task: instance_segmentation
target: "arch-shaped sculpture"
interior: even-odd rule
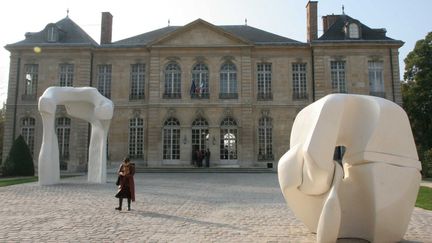
[[[420,172],[421,168],[408,118],[402,108],[390,101],[377,97],[357,95],[333,94],[325,97],[304,108],[297,116],[293,125],[290,140],[290,150],[280,158],[278,166],[278,178],[285,199],[295,214],[312,231],[317,233],[317,242],[336,242],[336,238],[360,238],[375,242],[395,242],[401,240],[406,231],[415,202],[421,178]],[[343,146],[347,149],[342,160],[342,166],[332,159],[336,146]]]
[[[55,114],[57,105],[64,105],[68,115],[87,121],[91,124],[91,135],[89,148],[88,175],[88,181],[96,183],[106,183],[106,149],[107,135],[114,108],[112,101],[101,95],[95,88],[89,87],[74,88],[72,87],[48,87],[39,99],[38,108],[42,118],[43,126],[43,133],[42,144],[39,156],[38,169],[39,185],[49,185],[58,183],[60,180],[59,155],[58,142],[54,129]]]

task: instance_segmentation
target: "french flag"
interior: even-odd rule
[[[192,80],[191,88],[190,89],[190,93],[191,95],[195,93],[196,91],[196,87],[195,82],[196,81]]]

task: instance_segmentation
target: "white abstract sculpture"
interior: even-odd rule
[[[114,108],[112,101],[101,95],[95,88],[87,87],[78,88],[68,87],[48,87],[39,99],[38,108],[42,118],[43,126],[43,133],[42,144],[39,156],[38,169],[39,185],[49,185],[59,183],[60,179],[59,154],[58,141],[55,132],[55,114],[57,105],[64,105],[68,114],[73,117],[79,118],[88,122],[91,124],[91,136],[89,148],[88,175],[88,181],[96,183],[106,183],[106,147],[107,135]]]
[[[357,95],[333,94],[325,97],[304,108],[297,116],[293,125],[290,140],[290,150],[280,158],[278,166],[278,175],[280,186],[286,201],[295,214],[313,232],[317,232],[317,242],[336,242],[337,238],[359,238],[374,242],[396,242],[402,239],[406,231],[416,199],[421,178],[421,167],[407,116],[401,107],[390,101],[376,97]],[[342,160],[342,166],[332,159],[336,146],[344,146],[346,150]]]

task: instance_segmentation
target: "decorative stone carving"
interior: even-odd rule
[[[59,157],[59,153],[57,137],[55,133],[55,114],[57,105],[64,105],[69,116],[78,118],[87,121],[91,124],[91,136],[89,149],[88,174],[88,181],[96,183],[106,183],[106,149],[107,135],[114,108],[112,101],[101,95],[95,88],[87,87],[78,88],[68,87],[48,87],[39,99],[39,103],[38,108],[42,118],[43,126],[43,134],[41,150],[40,150],[38,167],[39,185],[49,185],[59,183],[60,179]]]
[[[267,117],[271,116],[270,115],[270,110],[268,109],[262,109],[261,111],[261,115]]]
[[[195,116],[198,117],[204,117],[204,110],[201,108],[197,108],[196,113],[195,111]]]
[[[311,231],[317,232],[317,242],[336,242],[337,238],[361,238],[373,242],[396,242],[402,239],[406,231],[416,199],[421,178],[420,172],[421,168],[408,119],[402,108],[390,101],[377,97],[357,95],[331,94],[304,108],[297,116],[293,125],[290,140],[290,150],[280,158],[278,166],[278,176],[281,189],[286,201],[295,214]],[[346,150],[342,160],[342,165],[333,160],[335,146],[344,146]]]

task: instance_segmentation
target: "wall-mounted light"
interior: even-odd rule
[[[187,139],[186,134],[183,139],[183,143],[186,144],[187,143]]]
[[[214,136],[213,136],[212,140],[212,144],[215,145],[216,144],[216,140]]]

